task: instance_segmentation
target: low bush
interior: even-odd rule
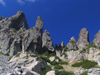
[[[81,75],[88,75],[88,72],[86,71],[80,74]]]
[[[56,70],[55,73],[57,75],[75,75],[73,72],[61,71]]]
[[[76,67],[81,67],[85,69],[88,69],[96,66],[98,64],[96,62],[87,60],[82,60],[81,62],[77,62],[71,66]]]
[[[40,73],[40,75],[46,75],[47,72],[51,70],[52,70],[50,66],[46,66]]]
[[[60,61],[59,64],[64,65],[62,64],[66,65],[69,63],[65,61]]]
[[[54,69],[62,69],[64,68],[60,65],[56,65],[55,64]]]
[[[20,56],[21,53],[17,53],[15,56],[17,57]]]

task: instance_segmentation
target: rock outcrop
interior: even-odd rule
[[[93,42],[94,42],[96,46],[100,46],[100,29],[97,34],[95,36]]]
[[[34,71],[39,73],[46,65],[46,62],[42,60],[42,59],[38,57],[33,54],[31,54],[26,52],[24,53],[19,54],[19,57],[18,55],[13,57],[10,61],[11,64],[17,66],[21,66],[19,67],[25,68],[31,71]]]
[[[67,45],[68,49],[71,50],[77,50],[77,48],[76,41],[74,37],[73,36]]]
[[[17,30],[19,30],[21,28],[29,29],[28,28],[27,22],[24,14],[22,11],[18,11],[17,14],[9,18],[2,19],[0,22],[0,27],[3,28],[8,29],[13,28]]]
[[[42,34],[43,26],[43,22],[40,16],[38,16],[36,23],[37,24],[33,27],[25,31],[25,33],[24,37],[22,41],[22,48],[23,52],[28,51],[30,51],[34,53],[35,52],[36,52],[40,53],[42,48]]]
[[[82,28],[84,29],[81,29],[78,40],[77,44],[78,48],[83,48],[87,46],[85,45],[89,45],[89,33],[86,28]]]
[[[88,75],[100,75],[100,68],[96,68],[92,69],[89,69],[88,71]]]
[[[65,47],[64,42],[62,40],[61,47],[64,48]]]
[[[50,34],[46,29],[44,33],[43,32],[42,41],[42,45],[43,51],[54,51],[54,46],[52,40],[50,36]]]

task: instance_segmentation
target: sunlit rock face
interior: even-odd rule
[[[89,31],[88,33],[87,28],[82,28],[84,29],[81,29],[78,40],[77,44],[78,48],[83,48],[87,46],[85,45],[89,45]]]
[[[42,45],[43,51],[49,51],[53,52],[54,50],[54,46],[52,40],[50,36],[50,34],[46,29],[44,33],[43,32],[42,41]]]
[[[97,34],[95,36],[93,42],[94,42],[96,46],[100,46],[100,29]]]
[[[77,48],[76,41],[74,37],[72,37],[67,45],[68,49],[71,50],[77,50]]]

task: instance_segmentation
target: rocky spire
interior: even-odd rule
[[[78,44],[78,48],[83,48],[87,45],[89,45],[89,31],[88,33],[87,28],[82,28],[84,29],[81,29],[79,36],[77,46]]]
[[[64,42],[62,40],[61,47],[64,48],[65,47]]]
[[[50,34],[46,29],[44,33],[43,32],[42,41],[42,47],[44,51],[54,51],[54,46],[52,40],[50,36]]]
[[[28,29],[28,27],[26,19],[24,13],[21,11],[19,11],[16,13],[17,14],[9,18],[6,18],[0,21],[0,24],[1,28],[10,29],[8,28],[13,28],[17,30],[20,30],[18,29],[23,28]]]
[[[43,23],[43,19],[42,21],[41,17],[38,16],[37,18],[36,25],[32,28],[29,29],[25,31],[25,35],[22,42],[23,46],[22,44],[22,50],[25,51],[37,52],[40,53],[42,48],[42,37]]]
[[[96,46],[100,46],[100,29],[97,34],[95,36],[93,42],[94,42]]]
[[[76,41],[74,37],[72,37],[67,45],[68,49],[71,50],[77,50],[77,48]]]

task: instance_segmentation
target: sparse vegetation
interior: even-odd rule
[[[68,62],[64,61],[60,61],[59,64],[64,65],[68,65]]]
[[[13,56],[10,56],[8,61],[10,61]]]
[[[67,56],[68,55],[64,52],[60,54],[62,55],[61,56],[65,55],[66,58]]]
[[[73,67],[81,67],[85,69],[89,69],[96,66],[98,64],[96,62],[87,60],[82,60],[84,61],[74,63],[72,66]]]
[[[81,75],[88,75],[88,72],[86,71],[80,74]]]
[[[15,56],[17,57],[20,56],[21,53],[17,53]]]
[[[9,54],[5,54],[1,52],[0,51],[0,55],[9,56]]]
[[[56,65],[55,64],[54,69],[62,69],[64,68],[60,65]]]
[[[66,47],[62,50],[64,50],[64,52],[68,50],[68,47]]]
[[[73,40],[71,40],[70,43],[75,44],[75,41]]]
[[[51,66],[47,66],[43,69],[42,70],[40,73],[40,75],[44,75],[49,71],[51,70]]]
[[[75,75],[73,72],[61,71],[56,70],[55,73],[57,75]]]
[[[18,31],[15,29],[12,30],[16,33]]]

